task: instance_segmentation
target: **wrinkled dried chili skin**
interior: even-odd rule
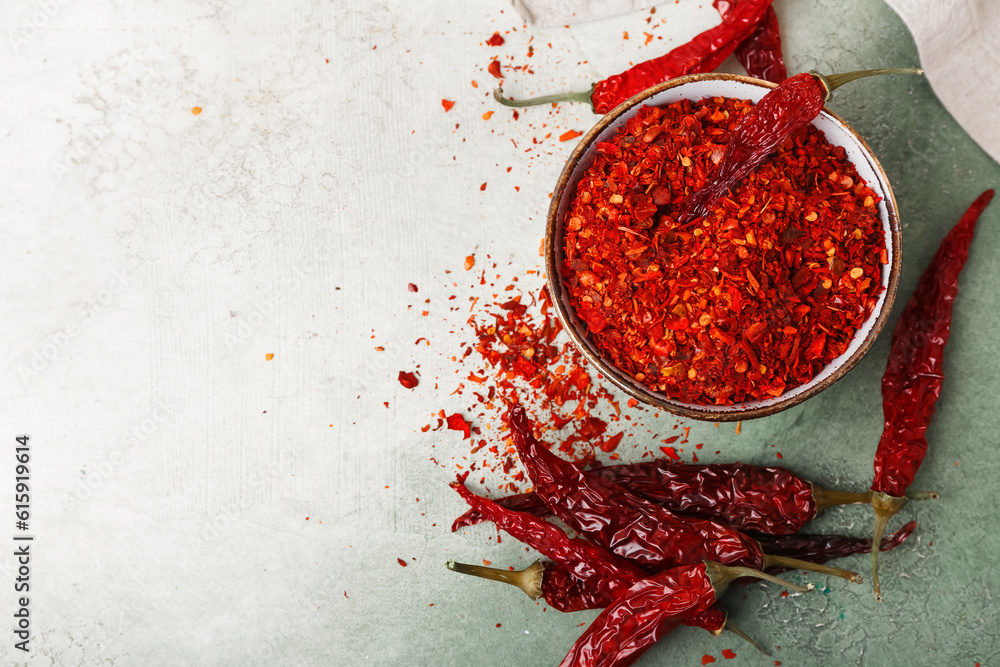
[[[737,185],[783,143],[788,139],[795,130],[811,122],[823,108],[826,91],[815,76],[803,73],[784,81],[777,87],[768,92],[740,122],[734,130],[718,169],[709,182],[682,203],[675,216],[682,224],[706,215],[729,189]]]
[[[814,563],[823,563],[838,558],[854,555],[871,553],[872,539],[832,534],[800,535],[764,536],[758,537],[763,549],[769,554],[805,560]],[[880,551],[890,551],[904,542],[913,533],[917,522],[911,521],[896,532],[882,539]]]
[[[708,608],[716,600],[716,593],[706,573],[704,563],[671,569],[637,583],[597,617],[577,641],[560,664],[560,667],[621,667],[632,664],[639,656],[662,636],[671,630],[685,617]]]
[[[605,592],[599,592],[592,589],[572,575],[567,568],[557,563],[544,563],[545,571],[542,582],[542,594],[549,606],[558,611],[566,613],[585,610],[606,608],[614,602],[615,597]],[[714,605],[689,617],[683,622],[687,625],[702,628],[714,634],[719,634],[726,626],[726,615],[718,606]]]
[[[781,47],[781,40],[777,16],[772,6],[768,8],[752,35],[740,43],[735,50],[735,56],[750,76],[779,84],[787,78],[787,69],[783,59]]]
[[[721,24],[698,35],[694,39],[662,56],[641,63],[620,74],[612,76],[598,83],[591,97],[595,112],[605,114],[623,102],[646,89],[670,79],[689,74],[713,71],[731,54],[740,42],[751,34],[771,4],[771,0],[744,0],[724,16]]]
[[[585,583],[598,594],[616,596],[647,575],[641,569],[591,542],[571,538],[555,525],[527,514],[510,511],[485,498],[475,495],[462,484],[452,483],[453,487],[471,507],[475,508],[486,518],[505,530],[516,539],[533,548],[549,558],[562,564],[572,576]]]
[[[721,522],[740,530],[769,535],[781,535],[795,533],[817,513],[810,484],[784,468],[731,464],[690,465],[651,461],[590,469],[588,472],[621,486],[631,492],[676,513]],[[551,514],[544,502],[534,493],[509,496],[495,501],[505,507],[543,517]],[[471,510],[456,520],[452,530],[476,523],[482,519]]]
[[[535,439],[523,408],[517,404],[510,409],[508,420],[512,439],[538,495],[555,515],[581,533],[620,556],[649,569],[658,571],[711,559],[727,565],[738,565],[759,570],[764,560],[758,542],[733,529],[711,521],[678,516],[623,489],[614,483],[582,471],[551,453]]]
[[[966,261],[978,218],[995,194],[992,189],[979,196],[941,243],[895,327],[888,361],[882,384],[884,428],[874,461],[875,477],[871,489],[895,497],[904,497],[927,452],[926,430],[933,415],[943,382],[943,353],[949,337],[954,299],[957,295],[959,275]]]

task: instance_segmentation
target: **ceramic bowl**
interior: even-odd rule
[[[610,141],[619,129],[645,105],[655,106],[669,104],[685,98],[697,101],[709,97],[731,97],[759,101],[775,84],[743,76],[727,74],[704,74],[678,78],[640,93],[608,113],[583,137],[567,161],[555,188],[548,213],[545,243],[547,279],[558,315],[573,341],[592,365],[620,389],[640,401],[685,417],[709,421],[738,421],[766,416],[798,404],[826,389],[849,372],[869,350],[886,323],[895,297],[900,271],[900,230],[895,199],[884,170],[863,139],[841,118],[826,109],[812,122],[832,144],[842,146],[859,174],[882,199],[877,206],[885,234],[888,258],[882,273],[882,291],[872,315],[856,333],[846,352],[826,366],[808,382],[788,390],[778,397],[747,401],[724,406],[691,404],[673,400],[639,382],[607,360],[588,337],[586,326],[571,307],[561,280],[564,222],[579,180],[592,163],[596,144],[601,141]]]

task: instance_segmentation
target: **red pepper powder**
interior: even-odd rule
[[[846,350],[857,329],[870,317],[880,293],[886,245],[876,205],[879,199],[846,158],[845,150],[829,143],[821,131],[810,125],[797,132],[706,216],[680,226],[672,216],[679,203],[703,186],[722,158],[729,134],[753,102],[720,97],[641,109],[610,142],[598,142],[594,162],[581,179],[566,218],[562,278],[574,310],[586,324],[590,337],[611,363],[671,399],[698,404],[725,404],[777,396],[807,381]]]

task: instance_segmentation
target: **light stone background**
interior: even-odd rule
[[[534,290],[546,197],[573,142],[546,141],[530,156],[522,151],[547,131],[586,130],[595,119],[584,106],[526,111],[516,123],[502,110],[487,122],[490,56],[506,53],[535,71],[508,76],[508,91],[522,94],[574,89],[677,44],[719,21],[709,2],[685,0],[660,7],[662,41],[642,45],[646,13],[565,29],[525,29],[504,2],[265,2],[261,0],[20,0],[0,9],[4,101],[0,110],[3,381],[0,385],[0,542],[13,545],[13,436],[32,435],[32,665],[468,665],[555,665],[595,613],[566,616],[539,608],[514,590],[448,573],[446,558],[525,566],[533,556],[486,525],[454,535],[447,528],[463,504],[446,486],[469,447],[454,431],[420,433],[434,411],[463,411],[470,402],[454,396],[454,354],[471,335],[447,316],[449,295],[468,303],[464,256],[493,257],[505,277]],[[1000,205],[986,212],[964,275],[946,367],[948,377],[931,431],[931,451],[914,487],[941,491],[943,501],[910,506],[892,526],[916,517],[920,525],[911,541],[883,561],[886,603],[876,607],[868,587],[817,578],[823,593],[781,599],[772,587],[738,587],[726,597],[733,620],[772,649],[784,665],[998,665],[997,455]],[[867,138],[893,182],[904,225],[903,273],[897,313],[946,230],[980,191],[1000,184],[1000,169],[956,126],[921,79],[888,79],[844,88],[832,106]],[[866,488],[881,426],[879,384],[889,344],[887,334],[849,377],[801,407],[733,429],[690,422],[693,440],[723,450],[723,459],[773,464],[775,451],[805,476],[849,488]],[[902,22],[879,0],[776,0],[790,71],[834,71],[916,63],[916,50]],[[728,647],[738,653],[732,664],[772,665],[738,640],[683,628],[652,649],[640,664],[695,665]],[[856,508],[830,512],[812,528],[868,534],[871,512]],[[0,550],[0,615],[13,614],[13,546]],[[420,364],[423,381],[412,393],[397,384],[396,373]],[[22,663],[7,629],[0,631],[0,663]],[[482,44],[493,31],[514,29],[499,50]],[[646,413],[639,418],[648,429],[674,420]],[[847,562],[867,574],[866,558]],[[439,100],[457,101],[446,115]]]

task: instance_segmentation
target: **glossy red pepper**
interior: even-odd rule
[[[656,460],[636,463],[593,468],[587,472],[619,485],[629,491],[678,514],[717,521],[741,530],[769,535],[793,534],[821,511],[834,505],[868,503],[870,499],[869,493],[829,491],[804,480],[782,467],[729,464],[690,465],[674,463],[668,460]],[[505,507],[543,517],[552,514],[535,492],[500,498],[495,501]],[[471,509],[453,522],[453,530],[477,523],[483,518]]]
[[[770,6],[750,36],[745,39],[737,46],[734,55],[750,76],[776,83],[784,81],[787,77],[787,70],[783,59],[778,21],[773,6]],[[714,0],[713,4],[723,17],[741,0]]]
[[[658,571],[705,560],[711,560],[758,570],[775,565],[785,564],[793,567],[833,574],[854,581],[860,581],[856,573],[826,567],[763,554],[758,542],[734,529],[712,521],[680,516],[628,492],[616,484],[582,471],[551,453],[535,439],[523,408],[515,404],[507,414],[511,437],[538,495],[554,514],[584,535],[619,555],[649,569]]]
[[[880,539],[889,518],[900,511],[907,501],[905,494],[927,452],[926,429],[933,415],[943,382],[943,353],[949,337],[953,305],[958,289],[958,277],[966,262],[978,218],[995,195],[992,189],[981,194],[942,241],[940,247],[921,277],[917,287],[903,311],[894,330],[887,367],[882,382],[884,429],[875,457],[872,505],[876,511],[875,540]],[[873,583],[876,600],[881,601],[878,573],[878,552],[873,552]]]
[[[771,0],[743,0],[723,16],[722,23],[698,35],[694,39],[662,56],[639,64],[620,74],[608,78],[596,85],[592,95],[593,106],[597,113],[606,113],[633,96],[659,83],[688,74],[713,71],[731,54],[742,41],[751,35],[764,16],[771,4]]]
[[[565,566],[571,574],[597,592],[615,596],[646,575],[643,570],[592,542],[571,538],[555,525],[527,514],[508,510],[485,498],[478,496],[456,481],[451,485],[471,507],[475,508],[485,517],[520,541]]]
[[[722,23],[701,33],[690,41],[661,56],[641,63],[620,74],[612,76],[596,84],[590,92],[547,96],[521,101],[510,100],[502,96],[502,89],[498,88],[493,92],[496,100],[508,106],[522,107],[561,101],[590,102],[595,113],[604,114],[638,93],[660,83],[680,76],[713,71],[734,51],[741,42],[751,36],[771,5],[772,0],[741,0],[741,2],[724,14]]]
[[[798,534],[779,536],[760,536],[759,540],[763,548],[769,553],[819,563],[823,563],[833,559],[871,552],[872,539],[834,534]],[[917,522],[911,521],[894,533],[882,539],[879,551],[883,552],[892,550],[904,542],[913,533]],[[779,567],[775,572],[782,571]]]
[[[717,170],[704,185],[682,202],[675,215],[678,223],[685,224],[696,218],[706,216],[730,188],[738,184],[798,129],[813,120],[823,108],[827,90],[816,76],[804,73],[787,79],[767,93],[739,122],[729,138],[724,154]]]
[[[579,583],[579,590],[595,601],[603,601],[602,607],[647,575],[644,570],[591,542],[571,538],[555,525],[527,514],[508,510],[485,498],[476,495],[460,483],[456,482],[451,485],[469,505],[477,509],[481,514],[517,539],[557,562],[561,567],[557,576],[561,581],[549,584],[549,590],[565,584],[565,576],[569,576]],[[450,560],[448,567],[462,573],[505,582],[517,586],[534,600],[546,594],[544,568],[532,567],[516,572],[459,563]],[[725,624],[724,617],[721,623],[716,613],[694,615],[689,623],[717,635]],[[550,604],[560,605],[560,597],[554,597]]]
[[[656,641],[689,615],[705,610],[723,593],[734,578],[745,576],[753,576],[782,584],[794,590],[807,591],[813,587],[798,587],[745,568],[728,568],[712,561],[673,568],[638,582],[597,617],[577,641],[560,664],[560,667],[623,667],[631,664]]]

